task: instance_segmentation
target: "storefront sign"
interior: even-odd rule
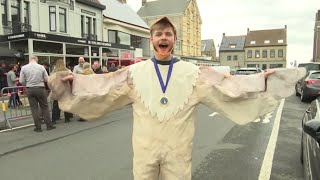
[[[32,33],[35,35],[33,36],[39,39],[47,39],[47,38],[46,34],[42,33]]]
[[[14,35],[10,35],[6,38],[9,40],[18,39],[26,37],[25,36],[25,34],[18,34]]]
[[[36,32],[27,32],[18,34],[3,36],[4,41],[8,41],[13,40],[27,38],[37,39],[55,41],[61,43],[65,42],[66,43],[71,43],[85,45],[95,45],[105,47],[115,48],[122,49],[133,50],[135,49],[133,46],[118,44],[106,42],[99,41],[95,41],[84,39],[57,35],[44,33]]]

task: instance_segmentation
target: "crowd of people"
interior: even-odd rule
[[[7,66],[5,63],[0,64],[0,87],[2,91],[1,96],[9,96],[8,104],[8,108],[17,108],[23,106],[19,96],[20,93],[26,93],[28,98],[35,126],[34,132],[42,132],[41,126],[42,122],[46,123],[48,130],[55,129],[53,125],[60,119],[61,109],[60,111],[58,101],[53,101],[52,112],[51,117],[50,115],[48,103],[48,97],[50,90],[47,84],[48,75],[61,71],[67,71],[71,73],[87,75],[94,74],[100,74],[114,72],[123,67],[121,65],[117,66],[112,62],[108,67],[105,66],[101,68],[100,61],[94,61],[91,66],[83,57],[79,57],[78,64],[72,68],[66,65],[63,59],[58,59],[50,72],[50,64],[46,62],[38,64],[38,57],[32,57],[29,62],[30,63],[23,66],[19,64],[11,64]],[[65,123],[70,122],[70,120],[74,115],[64,111]],[[22,91],[18,86],[26,86],[26,91]],[[80,118],[78,121],[86,121]]]

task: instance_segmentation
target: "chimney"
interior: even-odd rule
[[[223,37],[225,37],[225,33],[223,33]]]
[[[121,3],[124,4],[126,4],[126,0],[117,0]]]
[[[285,29],[287,29],[287,25],[285,25]]]
[[[147,0],[142,0],[142,6],[145,6],[147,4]]]
[[[317,21],[320,21],[320,10],[318,10],[317,17]]]
[[[247,29],[247,33],[250,31],[248,27]]]

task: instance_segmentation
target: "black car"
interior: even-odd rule
[[[301,101],[305,102],[305,101],[309,100],[313,100],[319,96],[320,90],[320,71],[308,71],[306,75],[300,80],[297,83],[295,87],[296,93],[296,95],[301,97]]]
[[[319,148],[320,142],[320,103],[319,105],[320,98],[316,99],[316,101],[315,99],[307,109],[303,117],[302,122],[302,128],[303,130],[301,138],[301,155],[300,159],[303,166],[305,179],[308,180],[319,180],[320,178],[320,146]]]

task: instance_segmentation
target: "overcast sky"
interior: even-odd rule
[[[247,27],[251,30],[270,29],[284,28],[287,24],[288,51],[287,58],[288,64],[296,59],[299,62],[306,62],[312,59],[314,27],[315,19],[315,14],[320,8],[320,0],[197,0],[202,20],[202,39],[214,39],[216,47],[220,44],[222,37],[222,33],[226,33],[226,35],[246,35]],[[141,5],[141,0],[127,0],[129,5],[137,12]]]

